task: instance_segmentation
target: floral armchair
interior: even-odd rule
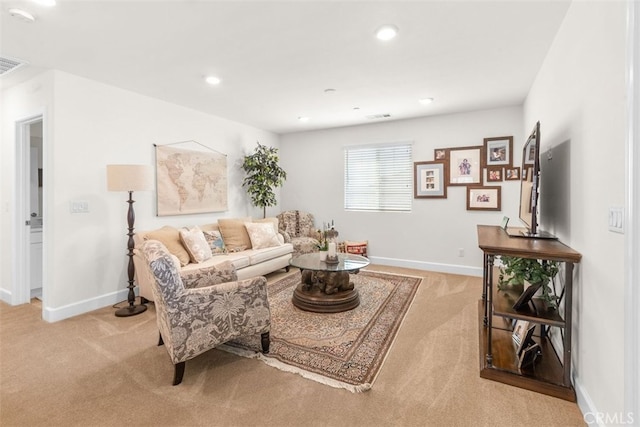
[[[157,323],[160,335],[158,345],[164,344],[175,367],[173,385],[178,385],[182,381],[186,361],[195,357],[218,345],[240,336],[260,334],[263,353],[269,352],[270,310],[267,294],[266,277],[260,276],[238,282],[234,266],[229,262],[194,273],[181,274],[166,247],[160,241],[148,240],[141,245],[140,250],[154,280],[152,288],[156,310]]]
[[[285,211],[277,215],[280,233],[284,236],[286,243],[292,243],[294,249],[293,256],[298,256],[302,254],[314,252],[318,252],[319,238],[318,230],[314,226],[314,218],[312,214],[297,210]]]

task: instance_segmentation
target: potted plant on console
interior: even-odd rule
[[[502,265],[500,269],[498,285],[498,289],[503,290],[509,286],[518,285],[524,286],[527,281],[530,287],[524,288],[521,296],[512,307],[517,310],[521,309],[527,305],[533,295],[541,288],[542,299],[546,304],[548,308],[553,309],[557,308],[560,297],[556,296],[554,291],[550,284],[553,279],[559,271],[559,262],[548,260],[542,260],[514,257],[504,255],[500,257]]]

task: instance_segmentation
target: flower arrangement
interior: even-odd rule
[[[323,221],[323,228],[317,230],[318,238],[319,242],[317,248],[321,251],[327,251],[329,248],[329,242],[334,239],[338,236],[338,232],[335,230],[335,226],[333,220],[332,220],[330,224],[329,222],[325,223]]]

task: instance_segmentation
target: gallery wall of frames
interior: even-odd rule
[[[521,167],[513,165],[513,136],[485,137],[482,145],[474,146],[440,148],[434,149],[434,160],[414,162],[414,198],[447,198],[448,187],[466,187],[466,206],[467,210],[501,211],[501,194],[502,182],[509,181],[521,181]]]

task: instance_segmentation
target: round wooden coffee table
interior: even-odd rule
[[[322,313],[332,313],[350,310],[358,306],[360,302],[358,292],[349,278],[349,274],[357,274],[360,269],[369,265],[369,260],[362,256],[342,253],[338,254],[338,263],[332,264],[322,261],[319,253],[302,254],[292,259],[289,264],[301,270],[301,282],[293,292],[292,302],[295,306],[303,310]]]

